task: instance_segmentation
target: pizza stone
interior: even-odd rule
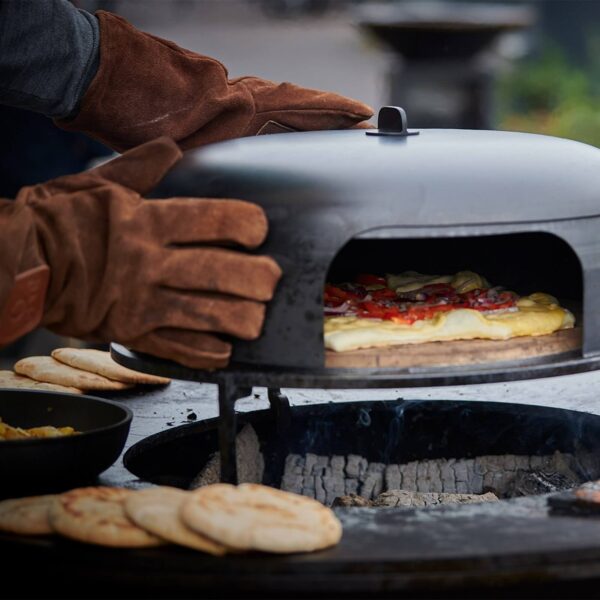
[[[35,356],[22,359],[14,365],[14,370],[18,373],[39,381],[73,387],[85,390],[120,390],[130,388],[131,384],[114,381],[103,376],[71,367],[60,362],[49,356]]]
[[[238,486],[227,484],[215,484],[190,492],[181,509],[181,518],[188,527],[220,543],[237,550],[255,550],[278,553],[287,553],[315,551],[337,544],[341,538],[343,527],[333,512],[316,500],[257,484],[242,484]]]
[[[8,370],[0,370],[0,389],[12,388],[50,391],[67,393],[82,394],[82,390],[74,387],[65,386],[56,384],[40,382],[29,377],[18,374]]]
[[[164,540],[139,527],[127,517],[124,507],[126,499],[137,492],[123,488],[101,487],[77,488],[56,496],[49,509],[49,521],[53,531],[69,538],[86,543],[117,547],[151,547],[163,544]]]
[[[190,529],[182,522],[179,513],[182,504],[187,498],[190,493],[176,488],[161,486],[138,491],[126,498],[124,506],[127,516],[141,528],[170,542],[218,556],[225,555],[227,548],[205,536]]]
[[[52,351],[51,356],[58,361],[69,366],[106,377],[112,380],[133,384],[165,385],[170,383],[171,379],[139,372],[127,368],[120,365],[113,360],[109,352],[92,349],[66,348],[60,348]]]
[[[41,535],[54,533],[49,522],[49,509],[56,497],[55,495],[43,495],[41,496],[35,496],[11,499],[0,501],[0,531],[26,535]]]

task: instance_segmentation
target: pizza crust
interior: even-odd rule
[[[505,340],[515,337],[544,335],[574,326],[574,317],[567,309],[561,308],[553,297],[546,294],[538,293],[520,299],[517,303],[518,311],[487,314],[471,309],[457,309],[449,312],[439,313],[433,318],[417,321],[410,325],[375,319],[369,319],[354,317],[326,317],[324,327],[324,342],[326,348],[339,352],[367,348],[441,341],[466,340],[474,339]]]

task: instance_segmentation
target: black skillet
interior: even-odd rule
[[[122,405],[92,396],[40,391],[2,389],[0,393],[0,416],[5,423],[24,428],[47,425],[58,427],[69,426],[82,433],[77,435],[53,438],[16,440],[0,440],[0,498],[56,492],[82,485],[93,484],[96,477],[116,461],[125,445],[133,413]]]

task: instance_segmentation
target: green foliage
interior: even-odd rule
[[[502,79],[499,84],[499,97],[501,113],[500,124],[501,129],[539,133],[574,139],[600,147],[600,63],[594,61],[589,68],[584,69],[573,67],[558,49],[548,49],[538,59],[525,61]],[[600,40],[594,38],[590,43],[590,56],[599,56],[595,49],[600,49]]]

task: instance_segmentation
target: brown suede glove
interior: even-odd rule
[[[229,80],[226,68],[219,61],[183,49],[171,42],[137,30],[121,17],[99,10],[96,14],[100,24],[100,66],[82,101],[79,113],[72,121],[56,120],[56,124],[65,129],[83,132],[117,150],[122,151],[163,135],[174,138],[184,150],[227,139],[292,130],[319,130],[352,128],[372,117],[373,110],[365,104],[331,93],[303,88],[289,83],[278,84],[255,77],[245,77]]]
[[[271,258],[224,247],[234,245],[252,249],[262,244],[267,233],[267,221],[261,207],[243,201],[183,198],[149,201],[142,198],[182,156],[174,141],[164,138],[147,143],[94,170],[21,189],[15,202],[0,201],[0,227],[3,241],[0,245],[0,314],[7,318],[7,301],[15,303],[14,282],[19,274],[51,270],[41,323],[57,333],[99,342],[117,341],[135,349],[178,361],[193,368],[216,368],[226,366],[232,349],[230,343],[213,334],[222,334],[248,340],[258,338],[264,321],[265,304],[271,297],[282,272]],[[0,319],[0,338],[4,326]]]

